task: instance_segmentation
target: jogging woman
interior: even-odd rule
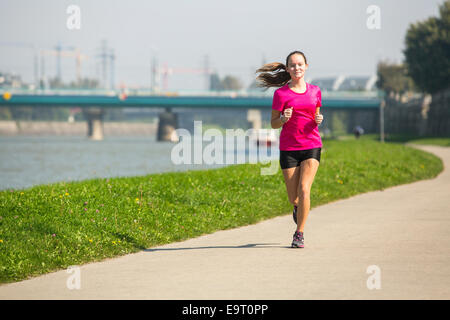
[[[308,66],[305,55],[299,51],[293,51],[286,57],[286,65],[279,63],[266,64],[255,72],[260,73],[257,78],[260,87],[279,87],[274,93],[272,107],[271,125],[273,129],[282,127],[279,146],[280,152],[280,164],[284,178],[290,203],[294,206],[293,217],[297,227],[293,237],[292,247],[304,248],[304,228],[310,208],[310,192],[320,161],[322,142],[317,126],[322,122],[323,117],[320,113],[321,101],[321,92],[319,87],[308,83],[303,79]]]

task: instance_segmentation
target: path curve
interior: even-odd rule
[[[435,154],[444,160],[444,171],[436,178],[367,193],[313,208],[309,215],[305,231],[305,249],[288,249],[295,228],[290,214],[263,221],[257,224],[218,232],[181,242],[169,244],[101,262],[86,264],[80,267],[80,289],[68,290],[67,279],[72,275],[63,270],[20,282],[0,286],[0,299],[450,299],[450,169],[450,148],[431,146],[416,146],[421,149]],[[373,280],[376,275],[373,270],[378,270],[379,280],[380,289],[370,289],[367,285],[369,277]]]

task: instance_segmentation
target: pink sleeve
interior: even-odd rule
[[[275,91],[274,94],[273,98],[272,107],[273,110],[277,110],[281,112],[283,111],[283,102],[281,97],[278,91]]]
[[[316,107],[320,107],[322,106],[321,95],[321,91],[319,87],[317,94],[317,100]]]

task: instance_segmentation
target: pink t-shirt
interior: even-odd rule
[[[292,117],[283,125],[280,136],[280,142],[279,149],[284,151],[299,150],[303,150],[322,147],[322,143],[318,128],[318,126],[315,121],[315,115],[316,107],[321,107],[321,92],[319,87],[306,82],[306,91],[303,93],[294,92],[287,84],[274,91],[272,109],[282,112],[287,108],[293,107]]]

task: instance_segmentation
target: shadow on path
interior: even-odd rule
[[[249,244],[237,246],[209,246],[195,247],[173,248],[160,248],[148,249],[142,250],[146,252],[161,251],[167,251],[186,250],[207,249],[222,249],[233,248],[237,249],[246,248],[291,248],[287,246],[276,246],[280,244],[278,243],[256,243],[252,244]]]

